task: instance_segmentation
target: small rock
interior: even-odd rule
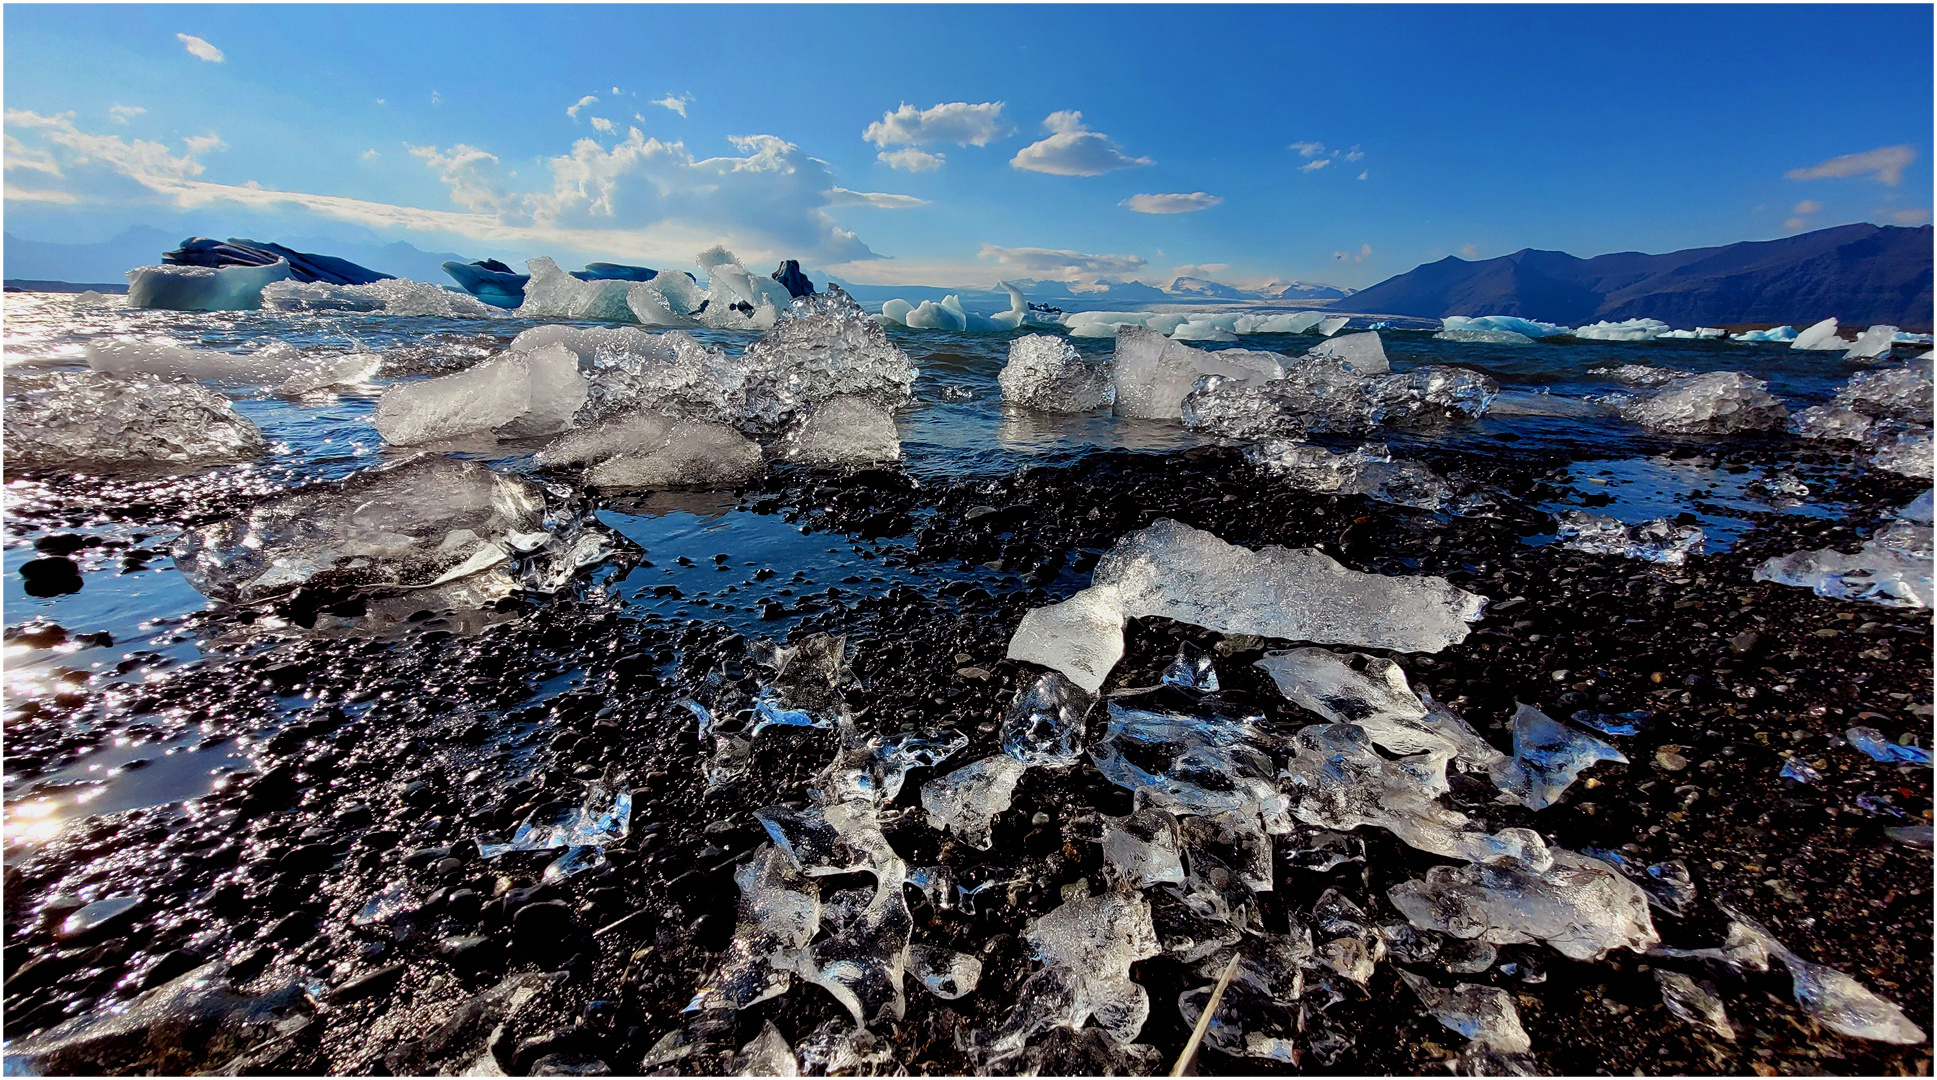
[[[386,966],[334,987],[328,994],[328,1000],[336,1005],[385,995],[395,988],[407,970],[407,965],[401,962]]]
[[[1682,748],[1675,746],[1663,746],[1656,751],[1655,760],[1658,767],[1667,771],[1676,772],[1686,769],[1689,764],[1688,759],[1678,752]]]
[[[75,910],[62,921],[54,935],[56,939],[65,941],[96,933],[123,928],[143,902],[143,896],[132,895],[108,898],[87,904]]]
[[[79,567],[70,559],[63,557],[44,557],[22,564],[19,569],[24,585],[24,591],[31,597],[49,597],[76,593],[84,586]]]

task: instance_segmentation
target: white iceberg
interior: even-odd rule
[[[191,311],[252,310],[261,307],[264,287],[290,278],[292,270],[287,260],[280,259],[268,265],[209,267],[181,265],[164,265],[140,267],[127,271],[128,282],[127,303],[129,307]]]
[[[1655,319],[1639,318],[1619,322],[1601,321],[1590,325],[1574,328],[1573,335],[1578,339],[1635,342],[1652,340],[1670,330],[1668,324]]]
[[[1570,335],[1573,330],[1564,326],[1514,316],[1498,315],[1481,316],[1449,316],[1442,319],[1442,328],[1446,331],[1489,331],[1513,333],[1532,339],[1558,337]]]
[[[740,330],[768,330],[775,326],[794,299],[786,287],[776,280],[747,270],[733,254],[722,247],[717,246],[697,255],[695,262],[707,274],[708,287],[704,309],[696,312],[696,316],[704,325],[717,329]]]
[[[386,442],[396,445],[417,445],[487,433],[503,440],[553,434],[570,427],[576,413],[587,402],[589,382],[580,374],[576,353],[556,343],[528,353],[507,352],[456,374],[392,386],[381,397],[372,421]]]
[[[1812,325],[1800,332],[1790,343],[1791,349],[1818,351],[1843,350],[1847,347],[1840,337],[1838,321],[1832,317]]]
[[[627,290],[626,301],[636,320],[645,325],[668,327],[685,327],[698,325],[698,314],[707,301],[706,293],[684,272],[663,271],[649,281],[632,283]]]
[[[599,280],[583,281],[560,269],[552,259],[540,257],[526,262],[530,278],[525,288],[523,303],[515,310],[518,316],[526,318],[558,318],[626,322],[636,321],[627,299],[628,290],[636,283],[623,280]]]
[[[510,316],[513,312],[487,304],[464,292],[406,279],[393,278],[362,285],[340,285],[323,282],[278,281],[263,288],[260,301],[263,308],[284,311],[331,311],[453,318],[500,318]]]
[[[1281,354],[1243,350],[1206,351],[1173,342],[1147,327],[1125,326],[1118,332],[1113,362],[1116,390],[1116,410],[1119,415],[1144,419],[1180,419],[1184,400],[1200,377],[1217,374],[1238,385],[1254,385],[1283,377],[1284,368]]]
[[[1731,340],[1743,342],[1766,342],[1783,343],[1792,342],[1798,337],[1798,331],[1792,326],[1785,325],[1768,329],[1747,331],[1730,336]]]
[[[949,294],[940,301],[925,300],[916,305],[897,298],[885,302],[877,319],[883,323],[917,329],[936,329],[960,332],[1003,332],[1015,330],[1029,321],[1031,313],[1025,295],[1013,284],[1002,280],[996,285],[1010,297],[1010,308],[993,315],[984,315],[965,310],[957,294]]]

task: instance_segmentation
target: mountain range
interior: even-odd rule
[[[1746,242],[1653,255],[1625,251],[1583,259],[1563,252],[1526,249],[1493,260],[1471,261],[1449,256],[1354,293],[1350,305],[1359,312],[1437,318],[1453,315],[1510,315],[1573,326],[1604,320],[1654,318],[1678,327],[1732,324],[1808,324],[1829,316],[1858,326],[1885,323],[1908,330],[1929,331],[1933,320],[1933,231],[1930,225],[1913,228],[1853,223],[1772,241]]]

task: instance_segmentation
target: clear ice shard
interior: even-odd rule
[[[1274,769],[1270,756],[1255,745],[1264,737],[1255,720],[1189,716],[1126,708],[1112,701],[1108,706],[1109,721],[1105,735],[1089,751],[1095,767],[1111,782],[1135,793],[1139,806],[1154,805],[1176,813],[1207,815],[1240,810],[1261,816],[1273,833],[1287,831],[1283,799],[1273,781]]]
[[[1339,975],[1363,987],[1368,984],[1379,961],[1385,958],[1387,951],[1383,936],[1362,908],[1335,889],[1327,889],[1316,902],[1312,913],[1314,941],[1318,960]]]
[[[1390,371],[1390,364],[1379,335],[1375,332],[1364,332],[1332,338],[1308,349],[1305,355],[1314,358],[1336,361],[1348,370],[1361,375],[1383,374]]]
[[[1559,546],[1572,550],[1637,559],[1669,565],[1682,565],[1689,554],[1702,554],[1706,538],[1704,530],[1693,526],[1679,526],[1664,517],[1629,526],[1612,517],[1564,508],[1555,515]]]
[[[1212,656],[1185,643],[1180,643],[1177,655],[1161,675],[1160,680],[1162,684],[1209,693],[1217,693],[1221,687]]]
[[[1125,536],[1098,562],[1091,586],[1066,601],[1027,612],[1010,642],[1008,657],[1058,669],[1083,689],[1096,693],[1123,651],[1122,631],[1125,618],[1160,616],[1226,633],[1361,646],[1408,652],[1431,652],[1465,639],[1468,623],[1479,620],[1486,598],[1465,592],[1438,577],[1389,577],[1350,571],[1320,551],[1267,546],[1255,553],[1168,518]]]
[[[1439,988],[1417,975],[1401,970],[1401,977],[1417,996],[1428,1012],[1446,1028],[1476,1043],[1487,1045],[1505,1053],[1529,1053],[1533,1046],[1522,1025],[1511,996],[1499,988],[1463,983],[1457,984],[1450,990]]]
[[[1434,511],[1448,511],[1457,494],[1451,484],[1421,463],[1394,459],[1384,444],[1371,444],[1340,454],[1318,447],[1271,437],[1244,448],[1245,459],[1268,474],[1286,479],[1302,489],[1318,492],[1365,496],[1376,501]]]
[[[1166,810],[1146,806],[1122,818],[1106,818],[1101,845],[1105,860],[1130,887],[1140,889],[1159,884],[1182,885],[1184,878],[1177,819]]]
[[[1664,386],[1677,380],[1694,376],[1695,372],[1682,369],[1664,368],[1641,364],[1628,363],[1589,369],[1588,374],[1601,376],[1627,385],[1650,388]]]
[[[973,992],[979,983],[983,967],[982,962],[971,955],[929,946],[911,945],[909,952],[908,971],[931,993],[944,1000],[954,1000]]]
[[[681,421],[671,426],[665,442],[651,451],[619,453],[589,466],[582,477],[586,485],[614,489],[651,489],[673,487],[735,485],[761,473],[766,463],[758,444],[726,425],[694,421]]]
[[[902,454],[893,410],[867,397],[849,395],[830,398],[814,406],[805,418],[783,436],[777,448],[785,459],[807,464],[833,466],[859,465],[898,460]]]
[[[552,345],[527,353],[508,352],[451,375],[394,385],[385,391],[371,421],[388,444],[410,446],[480,435],[509,439],[555,434],[568,428],[589,395],[589,382],[580,374],[577,356],[564,346]]]
[[[1205,1033],[1205,1045],[1229,1055],[1281,1061],[1295,1066],[1299,1061],[1298,1038],[1304,1026],[1300,1017],[1306,970],[1313,962],[1314,953],[1310,934],[1293,918],[1291,934],[1248,934],[1236,950],[1237,965]],[[1181,992],[1178,998],[1178,1009],[1186,1025],[1195,1027],[1214,989],[1214,983]],[[1219,979],[1231,961],[1231,954],[1220,950],[1203,959],[1196,970],[1200,977]]]
[[[1878,530],[1857,552],[1849,555],[1832,548],[1799,552],[1766,560],[1754,572],[1753,579],[1812,589],[1818,596],[1872,602],[1894,607],[1930,608],[1933,595],[1932,525],[1914,518],[1930,516],[1916,502]]]
[[[1077,686],[1059,672],[1052,671],[1041,676],[1032,684],[1018,691],[1005,717],[1002,730],[1002,744],[1005,751],[1024,765],[1059,767],[1075,764],[1082,756],[1085,718],[1095,702],[1094,695]]]
[[[260,428],[236,411],[227,399],[193,384],[169,382],[150,376],[124,378],[94,373],[10,374],[6,378],[6,403],[0,419],[8,462],[12,467],[51,468],[127,465],[188,465],[244,460],[261,455],[267,448]]]
[[[1833,1031],[1852,1037],[1899,1044],[1923,1043],[1928,1036],[1895,1005],[1875,995],[1859,981],[1835,969],[1801,959],[1759,924],[1722,904],[1735,921],[1730,925],[1729,937],[1718,957],[1734,964],[1754,966],[1756,953],[1783,965],[1792,977],[1794,999],[1804,1012]],[[1691,950],[1681,955],[1707,955],[1715,950]]]
[[[1481,372],[1451,366],[1423,366],[1404,372],[1386,371],[1383,351],[1357,350],[1344,359],[1327,351],[1330,341],[1297,358],[1285,360],[1285,376],[1265,381],[1234,381],[1214,373],[1200,380],[1179,408],[1185,425],[1230,439],[1247,440],[1275,437],[1298,439],[1309,433],[1366,434],[1383,427],[1417,427],[1472,420],[1484,414],[1500,390],[1497,381]]]
[[[154,375],[162,378],[211,381],[231,385],[273,386],[280,393],[295,394],[342,385],[366,382],[381,366],[381,357],[372,353],[307,353],[280,341],[251,354],[235,354],[205,349],[192,349],[165,342],[127,338],[106,338],[90,341],[85,348],[86,361],[92,370],[123,376]]]
[[[929,781],[921,788],[921,801],[931,828],[951,830],[966,843],[985,851],[992,846],[991,826],[995,817],[1009,808],[1015,786],[1028,766],[1006,753],[986,758]]]
[[[1037,334],[1016,338],[1010,345],[1007,361],[997,376],[1004,402],[1041,412],[1071,414],[1091,411],[1115,403],[1115,390],[1110,363],[1087,362],[1063,336]]]
[[[1898,327],[1885,325],[1873,325],[1857,337],[1845,353],[1845,359],[1850,361],[1887,359],[1891,357]]]
[[[1388,890],[1389,901],[1417,927],[1498,945],[1544,942],[1572,960],[1598,959],[1617,947],[1643,952],[1660,941],[1650,919],[1647,895],[1610,864],[1562,849],[1542,847],[1537,863],[1503,856],[1486,863],[1432,867],[1423,880],[1403,882]]]
[[[521,332],[508,347],[511,353],[529,353],[557,344],[571,350],[590,379],[587,401],[575,420],[581,425],[618,414],[647,408],[671,417],[736,423],[746,407],[745,374],[721,348],[703,344],[680,330],[656,334],[630,327],[591,328],[551,324]]]
[[[1718,435],[1783,427],[1790,415],[1780,400],[1767,392],[1767,383],[1741,372],[1707,372],[1670,382],[1650,393],[1616,397],[1611,401],[1625,418],[1654,433],[1676,435]]]
[[[1735,1041],[1736,1034],[1722,1003],[1715,994],[1685,974],[1656,967],[1653,972],[1660,988],[1663,1003],[1671,1014],[1693,1026],[1703,1028],[1728,1041]]]
[[[1263,831],[1256,809],[1246,808],[1209,815],[1191,815],[1178,821],[1178,838],[1187,872],[1181,893],[1186,903],[1208,918],[1243,928],[1257,924],[1254,894],[1275,889],[1271,838]]]
[[[128,271],[127,306],[135,308],[199,311],[255,310],[262,306],[264,287],[290,278],[291,269],[287,260],[279,260],[268,265],[208,267],[183,265],[143,266]]]
[[[523,302],[516,312],[520,317],[535,319],[560,318],[564,319],[632,322],[636,319],[626,299],[633,282],[621,280],[599,280],[583,281],[559,268],[552,259],[540,257],[526,262],[530,278],[525,287]]]
[[[908,403],[917,371],[912,361],[844,291],[831,284],[826,291],[795,299],[775,325],[746,349],[737,364],[747,386],[744,411],[747,430],[758,433],[778,432],[790,418],[830,399],[847,396],[864,397],[890,411]]]
[[[499,473],[475,462],[425,454],[332,481],[314,483],[259,502],[243,514],[184,532],[170,549],[179,570],[195,589],[222,602],[245,603],[276,599],[307,585],[370,590],[423,588],[457,581],[485,571],[503,578],[503,587],[555,592],[578,570],[609,556],[614,546],[601,529],[566,509],[549,509],[544,488],[528,479]]]
[[[1926,362],[1918,365],[1888,368],[1856,373],[1836,394],[1831,406],[1852,411],[1877,420],[1897,420],[1915,424],[1929,424],[1932,416],[1933,387],[1931,366]]]
[[[1871,466],[1914,479],[1929,480],[1933,475],[1933,445],[1929,427],[1902,433],[1895,441],[1879,448],[1871,458]]]
[[[1600,761],[1625,763],[1629,760],[1615,747],[1585,732],[1551,718],[1531,706],[1520,704],[1513,719],[1513,758],[1500,760],[1492,768],[1493,779],[1503,798],[1539,811],[1556,802],[1583,770]]]
[[[794,1077],[799,1075],[799,1066],[792,1048],[769,1019],[763,1026],[759,1034],[742,1048],[729,1065],[730,1074],[736,1076],[767,1077]]]
[[[1243,350],[1205,351],[1169,340],[1155,330],[1142,326],[1125,326],[1118,329],[1113,364],[1116,410],[1119,415],[1144,419],[1179,419],[1184,400],[1200,377],[1215,374],[1240,385],[1251,385],[1282,377],[1281,355]]]
[[[1430,705],[1411,690],[1403,670],[1390,660],[1359,654],[1340,655],[1323,649],[1306,648],[1268,653],[1255,665],[1267,672],[1287,699],[1335,724],[1352,724],[1361,727],[1372,741],[1394,753],[1446,752],[1473,766],[1485,767],[1504,757],[1455,713],[1439,705]]]
[[[1461,329],[1457,330],[1443,330],[1433,335],[1434,339],[1462,343],[1512,345],[1532,344],[1534,339],[1512,331],[1481,329]]]
[[[1696,897],[1696,888],[1685,864],[1679,859],[1643,866],[1617,851],[1586,847],[1580,853],[1612,864],[1639,886],[1656,906],[1677,916],[1684,915],[1688,906]]]
[[[707,274],[708,286],[703,309],[695,309],[695,314],[705,325],[718,329],[741,330],[768,330],[783,318],[793,297],[787,288],[771,278],[748,271],[733,254],[717,245],[695,256],[695,263]],[[839,288],[830,284],[829,291]]]
[[[1437,797],[1449,791],[1445,770],[1451,753],[1446,748],[1393,761],[1377,753],[1363,728],[1346,723],[1302,727],[1293,737],[1293,752],[1282,772],[1282,790],[1291,816],[1304,824],[1327,830],[1349,831],[1366,824],[1384,828],[1415,849],[1456,858],[1483,859],[1538,843],[1538,837],[1520,837],[1525,830],[1508,829],[1493,837],[1478,831],[1464,815],[1442,804]]]
[[[260,304],[265,309],[289,312],[322,311],[378,313],[387,315],[479,319],[504,317],[509,313],[466,294],[427,283],[398,278],[393,278],[367,284],[349,285],[288,280],[270,283],[261,289]]]
[[[1931,765],[1930,751],[1920,747],[1892,742],[1882,733],[1869,727],[1853,727],[1846,732],[1846,739],[1852,746],[1878,762]]]
[[[1092,1018],[1109,1038],[1120,1045],[1133,1042],[1149,1015],[1148,993],[1129,977],[1130,965],[1160,952],[1148,902],[1134,893],[1109,893],[1067,902],[1029,923],[1022,935],[1043,966],[1022,983],[1016,1007],[995,1034],[991,1048],[997,1058],[1020,1050],[1029,1037],[1054,1026],[1080,1030]]]
[[[713,980],[697,992],[687,1011],[724,1008],[741,1009],[786,992],[791,986],[800,951],[813,939],[822,921],[819,884],[799,873],[789,859],[772,846],[762,847],[734,876],[740,892],[736,933]]]
[[[630,790],[616,788],[602,781],[592,781],[580,806],[559,805],[536,811],[531,819],[519,825],[508,842],[500,844],[478,842],[480,858],[493,858],[506,852],[544,850],[558,848],[601,847],[622,841],[628,836],[632,801]]]

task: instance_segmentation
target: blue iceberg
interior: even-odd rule
[[[338,285],[364,285],[390,279],[394,276],[371,270],[342,258],[301,252],[276,243],[237,238],[220,241],[203,237],[190,237],[176,250],[164,253],[161,257],[164,265],[218,268],[237,266],[259,267],[274,265],[279,259],[289,263],[291,279],[301,282],[321,282]]]
[[[465,292],[488,304],[507,309],[518,308],[523,304],[530,275],[517,273],[508,265],[496,259],[486,259],[467,263],[448,261],[441,266]],[[647,282],[657,277],[660,271],[647,267],[601,262],[587,263],[584,270],[567,272],[581,282],[599,281]]]

